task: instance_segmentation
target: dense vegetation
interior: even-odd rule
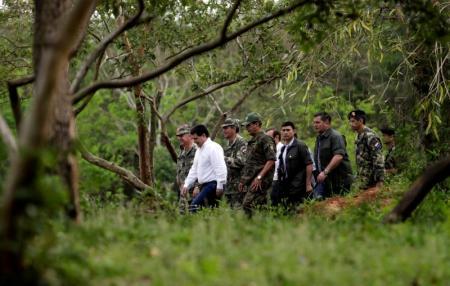
[[[241,213],[235,213],[226,208],[203,212],[194,216],[179,216],[175,213],[150,210],[138,202],[98,204],[91,202],[85,205],[86,212],[83,224],[79,226],[69,225],[62,220],[53,220],[33,242],[27,261],[38,266],[48,280],[56,284],[64,280],[65,284],[120,285],[175,284],[184,285],[294,285],[311,283],[333,285],[410,285],[445,285],[450,279],[450,253],[448,243],[450,224],[448,194],[441,192],[433,193],[415,214],[411,221],[398,225],[381,225],[380,220],[404,190],[405,185],[396,183],[375,201],[331,215],[314,209],[314,203],[306,204],[302,215],[297,217],[285,217],[273,212],[261,212],[250,221]],[[386,198],[394,199],[386,204]]]
[[[450,235],[449,181],[445,181],[436,187],[410,221],[401,225],[382,225],[381,220],[429,163],[447,156],[450,149],[449,34],[449,5],[444,1],[209,1],[98,1],[60,1],[2,1],[0,8],[0,132],[0,193],[2,197],[2,236],[14,241],[13,246],[2,242],[0,251],[11,250],[18,258],[23,280],[45,281],[51,284],[137,284],[291,285],[306,284],[442,285],[450,281],[448,239]],[[261,212],[251,221],[225,207],[191,216],[178,216],[175,206],[173,151],[179,151],[174,129],[182,123],[203,123],[217,132],[216,142],[225,143],[217,127],[228,116],[242,119],[247,112],[258,111],[264,116],[263,128],[278,127],[286,119],[296,123],[299,137],[313,149],[315,134],[311,126],[313,114],[324,109],[333,116],[332,125],[345,135],[350,156],[354,163],[354,137],[345,115],[354,108],[364,109],[369,115],[368,126],[377,130],[383,126],[396,127],[402,173],[387,181],[379,197],[362,204],[351,203],[358,189],[344,199],[349,202],[344,209],[330,213],[315,201],[306,202],[298,216],[286,217],[273,210]],[[42,68],[58,39],[73,45],[62,70]],[[75,28],[72,34],[60,34],[73,11],[72,2],[96,12],[75,19],[82,41],[78,45]],[[62,83],[45,102],[40,87],[54,76]],[[130,84],[123,82],[159,71],[169,63],[193,52],[158,75]],[[235,33],[265,17],[285,12],[235,37]],[[214,44],[216,39],[224,40],[211,49],[195,53],[205,43]],[[41,107],[50,108],[47,122],[38,114]],[[78,161],[79,176],[66,165]],[[110,35],[123,28],[121,32],[99,49]],[[11,106],[14,91],[18,92],[18,104]],[[79,224],[68,222],[67,211]],[[42,18],[43,11],[57,16]],[[16,80],[30,77],[23,85]],[[79,207],[73,194],[80,196]],[[56,9],[51,3],[62,3]]]

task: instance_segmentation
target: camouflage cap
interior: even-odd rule
[[[179,127],[178,127],[176,131],[176,136],[180,136],[186,134],[190,134],[190,132],[191,128],[187,125],[183,125]]]
[[[224,124],[222,124],[222,128],[230,126],[239,127],[239,120],[237,119],[227,118],[224,122]]]
[[[262,122],[262,118],[260,114],[255,112],[252,112],[248,114],[247,115],[241,124],[243,126],[245,126],[253,122]]]

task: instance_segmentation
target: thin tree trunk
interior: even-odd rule
[[[150,134],[148,144],[149,151],[150,173],[152,180],[153,183],[154,181],[154,152],[156,145],[158,121],[159,121],[158,117],[155,110],[152,107],[151,111],[150,126]],[[156,110],[158,110],[162,96],[162,92],[158,91],[155,96],[153,100],[154,100],[154,106]]]
[[[142,84],[137,84],[139,85],[134,86],[134,92],[136,109],[137,121],[138,144],[139,156],[139,170],[140,178],[145,184],[149,185],[153,185],[153,179],[151,173],[151,165],[150,152],[148,142],[149,135],[146,126],[145,111],[145,99],[142,93]],[[132,46],[128,38],[126,33],[124,33],[124,41],[126,49],[129,54],[130,63],[132,68],[132,76],[140,76],[141,70]],[[140,56],[143,56],[143,49],[141,46],[138,50]],[[124,24],[119,21],[120,25]]]

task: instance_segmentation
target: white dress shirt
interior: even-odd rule
[[[283,162],[284,164],[285,169],[286,167],[286,158],[287,152],[289,148],[293,143],[296,138],[295,137],[291,139],[291,140],[286,146],[282,155]]]
[[[198,148],[195,154],[193,164],[185,181],[184,186],[189,188],[195,183],[196,179],[200,185],[201,184],[213,181],[217,181],[217,189],[223,189],[223,185],[226,183],[227,177],[227,169],[224,158],[224,152],[222,147],[217,143],[208,138],[200,148]]]
[[[273,180],[278,180],[278,172],[279,162],[280,164],[279,158],[283,144],[281,142],[278,142],[277,146],[276,144],[276,155],[275,168]]]

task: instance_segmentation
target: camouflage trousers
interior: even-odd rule
[[[179,213],[181,214],[185,214],[189,212],[189,207],[193,199],[193,192],[195,188],[199,189],[198,185],[195,185],[195,187],[190,189],[186,195],[187,196],[181,196],[181,193],[180,195],[178,203]]]
[[[244,192],[234,192],[232,193],[227,193],[225,194],[226,200],[229,206],[233,209],[242,209],[243,205],[243,201],[245,194]]]
[[[180,214],[184,214],[188,213],[189,209],[189,206],[192,200],[192,194],[188,194],[185,196],[180,196],[179,202],[178,206]]]
[[[255,192],[250,190],[247,191],[243,199],[243,208],[246,214],[250,217],[251,217],[254,210],[260,208],[264,207],[267,203],[267,189],[263,189]]]

